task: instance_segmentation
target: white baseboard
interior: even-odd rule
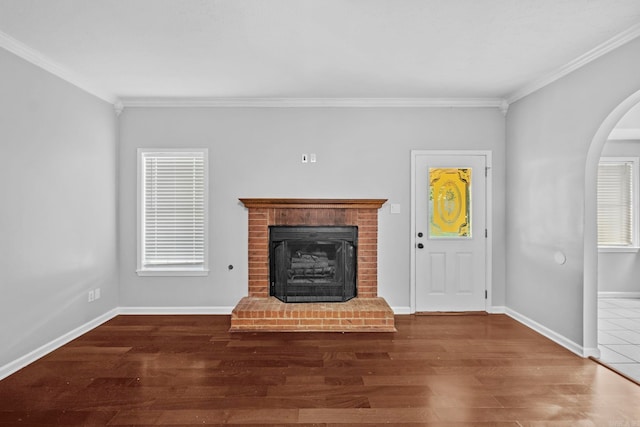
[[[485,311],[490,314],[505,314],[507,309],[505,306],[488,306]],[[408,315],[417,313],[416,311],[412,311],[410,307],[392,307],[394,314],[401,315],[407,314]]]
[[[0,380],[5,378],[62,346],[119,315],[230,315],[234,307],[228,306],[210,307],[122,307],[116,308],[86,323],[56,339],[5,365],[0,368]],[[503,306],[491,306],[487,311],[493,314],[500,314],[504,313],[576,354],[582,357],[599,357],[599,349],[583,348],[583,347],[527,317],[513,310]],[[395,315],[407,315],[412,314],[411,307],[391,307]]]
[[[23,356],[1,367],[0,368],[0,380],[5,378],[32,363],[53,351],[117,316],[119,314],[118,309],[114,309],[90,321],[59,337]]]
[[[510,308],[506,308],[506,314],[519,322],[569,350],[577,355],[581,357],[586,357],[587,350],[592,352],[592,349],[587,349],[567,338],[551,330],[537,322],[521,314]]]
[[[126,315],[180,315],[185,314],[198,315],[202,314],[215,315],[230,315],[233,307],[118,307],[84,324],[54,340],[11,362],[5,365],[0,367],[0,380],[5,378],[82,335],[121,314]]]
[[[487,312],[490,314],[505,314],[507,310],[508,309],[504,306],[491,306],[487,308]]]
[[[584,357],[587,358],[592,357],[598,359],[600,358],[601,354],[599,349],[597,348],[584,348]]]
[[[408,315],[412,314],[411,309],[409,306],[402,306],[400,307],[391,307],[395,315]]]
[[[598,294],[598,298],[632,298],[637,299],[635,298],[640,298],[640,291],[638,292],[633,291],[625,292],[615,292],[599,291]]]
[[[120,307],[118,310],[118,314],[127,315],[230,315],[234,307],[230,306],[222,306],[218,307],[214,306],[201,306],[197,307]]]

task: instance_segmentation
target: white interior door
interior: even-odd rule
[[[414,158],[415,188],[414,200],[415,256],[415,307],[417,312],[441,312],[486,311],[486,263],[487,237],[486,198],[487,194],[486,173],[487,160],[485,155],[450,155],[416,154]]]

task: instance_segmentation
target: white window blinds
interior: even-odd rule
[[[617,246],[621,247],[634,245],[634,160],[605,160],[599,162],[597,191],[598,205],[597,217],[598,223],[598,246]]]
[[[141,191],[142,195],[141,206],[141,257],[139,269],[144,270],[203,270],[206,266],[206,152],[141,152]]]

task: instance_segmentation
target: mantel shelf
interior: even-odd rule
[[[379,209],[388,199],[314,199],[280,198],[240,198],[239,200],[248,208],[268,208],[301,209]]]

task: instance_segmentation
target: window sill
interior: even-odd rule
[[[139,268],[136,272],[138,276],[169,276],[173,277],[192,276],[208,276],[209,273],[209,269],[197,270],[152,270],[148,269],[140,270]]]
[[[630,247],[599,247],[598,250],[599,253],[637,253],[640,251],[640,247],[634,247],[628,246]]]

